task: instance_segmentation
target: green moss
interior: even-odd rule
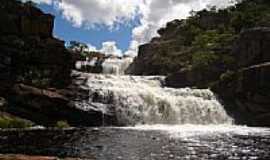
[[[70,126],[67,121],[58,121],[57,123],[56,121],[55,127],[60,129],[69,128]]]
[[[28,128],[32,126],[32,124],[31,123],[24,120],[23,120],[16,118],[11,118],[6,116],[2,116],[1,118],[0,116],[0,128]]]

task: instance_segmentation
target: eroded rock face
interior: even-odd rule
[[[67,121],[69,125],[76,126],[96,126],[109,125],[113,124],[113,116],[102,112],[96,109],[92,108],[86,108],[83,106],[77,105],[76,100],[83,101],[82,97],[87,95],[77,90],[70,88],[60,90],[54,89],[49,90],[47,89],[40,89],[22,84],[18,84],[13,87],[11,94],[8,99],[10,103],[9,107],[6,108],[6,111],[15,115],[19,115],[24,118],[34,121],[45,126],[53,126],[59,121]]]
[[[8,1],[1,1],[0,16],[1,21],[0,28],[0,82],[8,86],[4,87],[0,87],[4,91],[15,83],[24,83],[38,87],[63,87],[70,83],[70,72],[72,65],[72,60],[67,50],[65,49],[63,41],[53,38],[52,34],[54,23],[54,16],[49,14],[45,14],[40,10],[31,5],[31,3],[24,3],[14,0]]]
[[[233,52],[236,56],[239,67],[246,67],[270,61],[269,47],[270,45],[270,28],[264,27],[266,28],[260,27],[262,28],[255,28],[244,31],[240,34],[240,38],[235,43]]]
[[[269,61],[270,39],[270,32],[269,28],[255,28],[242,32],[238,40],[236,41],[233,53],[238,54],[238,70],[234,72],[234,74],[219,82],[219,84],[213,88],[226,102],[228,102],[232,110],[237,110],[238,114],[238,117],[243,117],[246,124],[257,126],[270,126],[270,84],[269,86],[270,78],[270,65]]]
[[[52,33],[54,24],[54,16],[52,15],[43,13],[40,9],[36,8],[31,2],[25,3],[24,4],[19,2],[20,1],[13,0],[9,0],[11,1],[1,1],[1,6],[0,10],[1,16],[0,33],[2,34],[11,35],[32,36],[52,37]]]
[[[238,82],[239,86],[237,89],[238,102],[238,106],[248,113],[251,114],[252,119],[249,119],[251,125],[270,126],[270,87],[269,83],[270,81],[270,64],[268,63],[264,63],[266,64],[261,64],[244,69],[238,76]]]
[[[269,109],[270,101],[270,88],[269,84],[270,76],[270,63],[265,63],[246,68],[238,71],[226,80],[220,81],[218,85],[213,88],[214,91],[219,94],[219,96],[223,99],[227,106],[229,106],[229,110],[233,112],[238,119],[239,123],[246,124],[254,126],[270,126],[270,107]]]
[[[3,97],[6,101],[5,109],[0,108],[0,110],[16,116],[31,120],[37,124],[41,124],[47,126],[54,126],[58,120],[66,120],[72,125],[76,126],[91,125],[99,125],[103,122],[100,117],[102,117],[101,113],[86,111],[80,108],[75,108],[68,96],[74,97],[74,95],[68,92],[67,86],[71,84],[71,79],[72,59],[71,55],[64,46],[64,42],[53,37],[54,16],[44,13],[39,9],[35,7],[30,3],[24,3],[14,0],[4,0],[0,2],[0,21],[1,19],[0,29],[0,97]]]
[[[126,73],[130,74],[139,75],[169,75],[175,73],[179,73],[182,69],[186,69],[189,65],[193,65],[189,62],[191,62],[193,52],[192,49],[193,49],[192,44],[194,40],[194,35],[196,35],[196,31],[191,31],[192,26],[187,25],[189,20],[174,20],[167,23],[166,27],[162,28],[157,31],[160,36],[152,39],[149,43],[141,45],[139,48],[138,56],[127,70]],[[196,24],[200,29],[205,30],[214,30],[218,28],[218,26],[227,26],[230,19],[229,15],[224,13],[222,15],[211,13],[205,10],[198,12],[198,17],[196,17]]]

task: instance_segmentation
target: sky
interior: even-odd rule
[[[191,10],[195,11],[200,10],[209,6],[215,6],[222,8],[233,4],[232,0],[32,0],[45,12],[55,15],[55,22],[54,35],[59,38],[68,42],[73,40],[85,43],[88,45],[91,51],[99,51],[107,54],[118,55],[127,55],[136,56],[139,45],[149,42],[153,37],[158,36],[156,31],[160,28],[165,26],[167,22],[176,19],[182,19],[188,17]]]

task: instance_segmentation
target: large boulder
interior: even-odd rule
[[[48,126],[53,126],[59,121],[67,121],[69,125],[76,126],[91,126],[112,125],[114,122],[113,115],[107,114],[93,107],[89,107],[81,106],[76,103],[79,98],[79,94],[83,94],[75,90],[71,91],[72,88],[62,90],[52,89],[50,90],[40,89],[22,84],[16,84],[13,88],[8,100],[10,104],[6,109],[6,111],[12,114],[31,120],[37,124]]]

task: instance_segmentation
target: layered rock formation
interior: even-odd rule
[[[142,75],[167,75],[177,71],[185,65],[184,59],[186,58],[187,54],[190,50],[190,47],[184,45],[183,35],[178,34],[184,27],[184,21],[176,20],[168,23],[166,28],[162,28],[159,32],[161,37],[157,38],[153,38],[151,42],[143,45],[139,46],[139,50],[138,55],[133,62],[126,71],[127,74]]]
[[[238,118],[240,123],[255,125],[270,126],[269,107],[269,99],[270,89],[268,84],[269,80],[269,66],[270,58],[269,51],[270,42],[269,17],[265,16],[270,13],[268,0],[245,0],[233,7],[221,10],[215,10],[215,9],[199,11],[185,20],[175,20],[168,23],[166,27],[158,31],[160,37],[153,38],[151,42],[140,46],[138,56],[126,72],[130,74],[143,75],[154,75],[158,74],[167,75],[165,86],[180,88],[186,87],[211,88],[222,97],[227,108],[231,112]]]
[[[59,121],[66,121],[73,126],[93,126],[103,125],[105,115],[100,111],[90,109],[86,110],[83,106],[77,106],[73,100],[80,99],[81,93],[72,82],[71,72],[73,65],[72,54],[64,47],[64,42],[53,37],[54,16],[44,13],[30,2],[24,3],[14,0],[2,0],[0,3],[0,21],[1,19],[0,29],[0,111],[2,111],[24,118],[45,126],[54,126]]]
[[[237,55],[238,59],[238,69],[234,72],[220,80],[213,88],[220,96],[224,98],[226,102],[230,103],[227,105],[232,105],[231,109],[237,109],[240,114],[239,117],[243,117],[249,125],[259,126],[270,126],[270,87],[269,83],[270,79],[270,63],[269,59],[270,41],[270,32],[269,28],[254,28],[242,32],[239,38],[236,42],[233,52]]]
[[[9,1],[1,1],[1,6],[0,10],[1,16],[0,32],[1,36],[0,41],[0,80],[2,84],[13,83],[24,83],[40,87],[62,87],[68,84],[70,80],[71,58],[64,46],[64,42],[52,37],[52,33],[54,24],[54,17],[49,14],[45,14],[40,10],[34,7],[29,3],[24,4],[13,0]]]

